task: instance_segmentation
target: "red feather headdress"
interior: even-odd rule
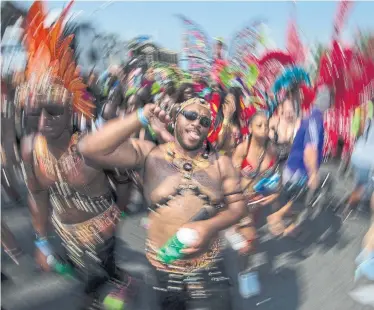
[[[46,28],[44,24],[46,19],[46,14],[42,1],[35,1],[30,8],[25,21],[25,29],[24,42],[27,52],[27,56],[28,60],[25,74],[27,82],[20,92],[19,103],[24,104],[28,96],[37,94],[38,98],[46,95],[46,90],[54,94],[59,93],[61,97],[64,92],[56,92],[56,89],[66,89],[71,95],[73,109],[89,118],[93,117],[93,112],[94,106],[86,91],[86,86],[79,74],[79,70],[73,56],[73,50],[69,47],[75,35],[63,36],[63,23],[74,1],[72,0],[62,12],[57,20],[50,28]]]

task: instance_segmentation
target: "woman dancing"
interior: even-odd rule
[[[216,115],[212,132],[209,136],[209,140],[216,148],[223,155],[231,156],[241,141],[241,129],[244,125],[241,116],[242,109],[241,104],[241,100],[242,92],[240,88],[232,87],[222,101],[218,109],[217,115]]]
[[[244,236],[247,241],[247,246],[242,248],[239,252],[244,253],[249,251],[251,242],[255,235],[255,230],[253,226],[253,217],[256,210],[253,206],[260,205],[262,206],[270,203],[276,198],[279,187],[278,160],[273,148],[268,137],[269,131],[269,120],[264,112],[257,112],[252,118],[249,127],[250,137],[239,145],[236,149],[233,155],[232,160],[234,166],[241,175],[241,181],[242,189],[247,201],[249,215],[240,222],[239,227],[240,233]]]

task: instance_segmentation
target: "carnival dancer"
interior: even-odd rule
[[[269,227],[271,232],[276,235],[283,234],[287,235],[293,233],[298,226],[297,222],[302,219],[299,217],[286,228],[283,224],[283,219],[290,211],[295,201],[306,184],[311,190],[316,190],[319,184],[318,171],[322,161],[322,156],[324,140],[323,112],[330,108],[331,102],[331,92],[325,85],[319,89],[314,107],[309,117],[302,120],[293,142],[291,150],[283,171],[282,178],[283,187],[279,197],[279,203],[282,207],[271,215],[268,218]],[[299,214],[305,215],[304,211]]]
[[[189,82],[183,82],[179,87],[176,93],[176,100],[175,100],[177,104],[180,104],[196,96],[194,90],[193,84]]]
[[[277,149],[278,155],[281,160],[286,160],[290,151],[294,137],[300,124],[300,117],[297,116],[295,112],[294,106],[292,102],[292,97],[287,97],[283,102],[278,108],[278,115],[273,116],[270,121],[270,126],[269,137],[273,142]]]
[[[240,88],[232,87],[229,91],[222,99],[217,112],[212,129],[209,135],[209,139],[220,152],[222,154],[226,154],[227,156],[231,156],[235,149],[242,140],[242,134],[241,129],[244,125],[242,117],[242,107],[241,98],[243,95]]]
[[[279,156],[282,161],[286,160],[289,153],[294,138],[300,124],[300,121],[304,112],[309,109],[310,103],[310,96],[309,94],[312,90],[309,75],[302,67],[292,66],[284,70],[273,83],[272,90],[274,97],[272,104],[272,113],[274,108],[278,111],[278,115],[274,115],[270,122],[270,137],[277,148]],[[277,107],[279,101],[281,104]]]
[[[279,190],[280,180],[278,161],[275,151],[268,137],[269,129],[269,121],[265,112],[257,112],[252,118],[250,122],[250,137],[239,145],[236,149],[233,155],[232,160],[234,166],[241,175],[241,184],[248,206],[249,216],[240,223],[240,231],[248,242],[247,247],[243,247],[239,252],[247,252],[250,247],[250,243],[254,238],[255,233],[254,228],[254,221],[257,209],[255,207],[267,205],[276,199],[276,192]]]
[[[92,295],[108,278],[121,278],[122,274],[116,267],[114,259],[115,228],[120,216],[120,212],[114,201],[108,180],[103,170],[88,166],[76,149],[80,134],[72,132],[72,111],[84,114],[89,119],[92,115],[92,104],[89,97],[85,97],[85,85],[77,73],[73,53],[68,43],[71,38],[63,38],[61,26],[72,4],[69,4],[51,29],[45,29],[43,25],[45,18],[44,8],[41,2],[35,2],[31,7],[27,18],[26,39],[29,55],[27,67],[27,82],[17,89],[17,102],[22,105],[31,105],[40,115],[39,132],[23,139],[21,148],[26,180],[29,192],[29,202],[33,224],[36,234],[36,260],[44,270],[51,270],[50,262],[54,260],[54,252],[48,241],[48,225],[50,218],[49,212],[52,205],[52,224],[62,240],[70,261],[76,268],[77,274],[82,276],[86,282],[85,293]]]
[[[209,104],[202,99],[192,98],[182,104],[176,116],[175,131],[175,140],[157,147],[152,143],[135,139],[128,140],[132,133],[149,124],[158,116],[162,119],[166,114],[154,105],[149,105],[124,118],[119,118],[109,122],[100,131],[82,138],[78,146],[79,150],[87,160],[93,161],[97,165],[130,168],[142,168],[144,194],[151,210],[147,241],[147,258],[156,270],[160,284],[157,288],[160,293],[160,304],[163,309],[186,309],[187,304],[189,309],[231,309],[228,278],[224,276],[220,261],[221,245],[217,236],[218,232],[238,222],[246,213],[239,179],[228,157],[210,151],[205,144],[211,122],[211,115]],[[193,243],[187,241],[183,251],[176,253],[171,249],[163,251],[165,243],[177,233],[182,232],[181,228],[188,228],[188,240],[192,235]],[[206,220],[190,221],[196,216],[201,219],[200,214],[210,213],[212,216],[202,217]]]

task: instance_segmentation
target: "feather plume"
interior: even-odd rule
[[[26,22],[26,28],[23,42],[28,52],[28,62],[26,70],[26,77],[28,82],[43,83],[45,76],[50,76],[62,82],[65,87],[73,96],[73,108],[88,117],[93,115],[92,111],[94,107],[92,103],[91,98],[86,96],[86,87],[79,75],[80,71],[74,60],[74,52],[71,47],[75,35],[68,31],[64,32],[64,22],[75,0],[71,0],[54,24],[49,28],[44,27],[46,18],[45,9],[41,1],[35,1],[30,8],[25,20]]]

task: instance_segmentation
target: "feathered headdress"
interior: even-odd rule
[[[94,106],[89,95],[86,91],[86,86],[79,74],[79,70],[74,59],[73,50],[69,47],[75,35],[63,36],[63,23],[73,3],[72,0],[62,12],[60,16],[54,24],[49,28],[45,28],[46,13],[43,5],[41,1],[35,1],[31,7],[25,20],[25,30],[24,43],[26,47],[28,60],[26,70],[26,90],[20,100],[26,100],[30,94],[41,96],[46,95],[46,91],[56,94],[57,93],[64,94],[60,91],[56,92],[56,88],[64,89],[68,91],[71,96],[73,109],[78,112],[89,118],[93,117],[93,112]],[[51,95],[48,92],[47,96]]]

